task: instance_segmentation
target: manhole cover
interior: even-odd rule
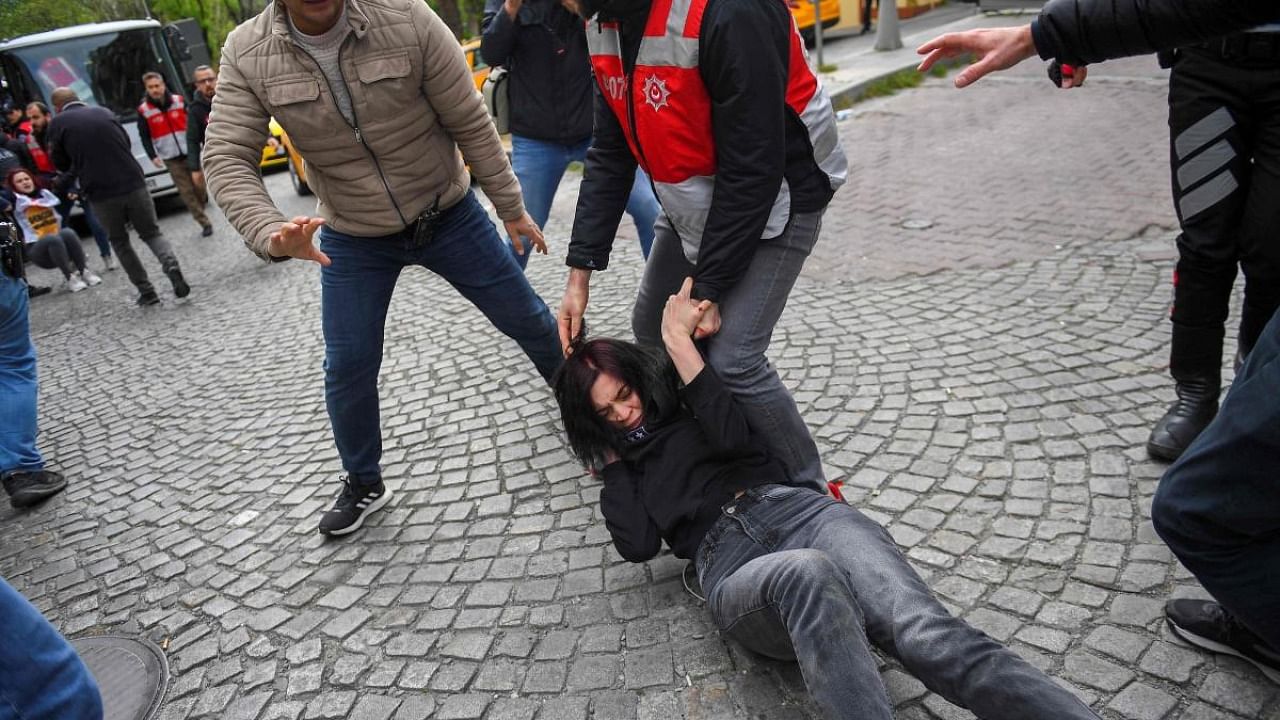
[[[93,636],[75,639],[70,642],[97,681],[102,695],[105,720],[148,720],[157,714],[168,684],[169,674],[167,659],[162,650],[149,641],[120,636]]]
[[[935,223],[931,220],[920,218],[909,218],[901,221],[900,226],[905,229],[914,230],[921,230],[931,228]]]

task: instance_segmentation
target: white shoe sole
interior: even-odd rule
[[[1269,679],[1275,683],[1280,684],[1280,669],[1273,668],[1263,664],[1258,661],[1243,654],[1231,646],[1223,644],[1188,631],[1169,621],[1169,625],[1174,634],[1191,644],[1216,653],[1230,655],[1241,659],[1253,665]]]
[[[372,503],[359,515],[354,523],[346,528],[320,533],[329,536],[340,536],[352,533],[361,528],[364,520],[367,516],[383,507],[389,501],[393,494],[390,488],[386,487],[383,494]]]

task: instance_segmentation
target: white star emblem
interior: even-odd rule
[[[646,79],[643,87],[643,91],[646,103],[650,105],[656,112],[666,105],[669,93],[664,81],[659,79],[653,75],[649,75]]]

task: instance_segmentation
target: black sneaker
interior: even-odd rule
[[[1195,599],[1175,599],[1167,602],[1165,608],[1166,618],[1174,634],[1194,645],[1214,652],[1232,655],[1250,662],[1272,681],[1280,684],[1280,652],[1268,645],[1215,602]]]
[[[10,498],[11,505],[15,508],[23,508],[32,506],[62,491],[67,483],[64,477],[59,473],[47,470],[37,470],[35,471],[19,471],[11,473],[3,479],[3,485]]]
[[[176,267],[167,274],[172,283],[175,296],[180,299],[188,296],[190,292],[190,288],[188,284],[185,280],[180,269]]]
[[[136,300],[136,305],[144,307],[157,305],[161,302],[159,297],[155,292],[141,293]]]
[[[29,284],[27,288],[29,298],[33,298],[39,296],[52,292],[52,287],[32,285]]]
[[[213,227],[210,225],[202,226],[201,237],[209,237],[213,235]]]
[[[343,535],[351,533],[360,528],[366,516],[384,506],[393,495],[380,479],[376,485],[361,485],[344,476],[340,479],[344,486],[333,507],[324,514],[319,524],[319,532],[324,535]]]

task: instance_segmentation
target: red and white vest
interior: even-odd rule
[[[45,149],[40,145],[34,134],[34,130],[21,136],[36,166],[37,171],[41,173],[56,173],[56,169]]]
[[[186,132],[187,124],[187,114],[183,97],[175,94],[170,96],[170,103],[168,109],[163,109],[153,104],[149,98],[144,98],[137,110],[147,122],[152,142],[159,157],[163,159],[177,158],[187,154]]]
[[[664,212],[681,239],[685,255],[691,263],[696,261],[714,190],[717,163],[709,96],[699,70],[699,34],[708,0],[653,0],[631,77],[625,73],[618,22],[588,21],[587,38],[594,73],[603,94],[623,129],[633,155],[651,178]],[[786,103],[807,129],[816,164],[827,176],[833,190],[847,178],[847,160],[839,142],[833,109],[819,79],[811,72],[802,39],[792,19]],[[785,179],[775,200],[762,238],[776,237],[783,232],[790,216],[790,192]]]

